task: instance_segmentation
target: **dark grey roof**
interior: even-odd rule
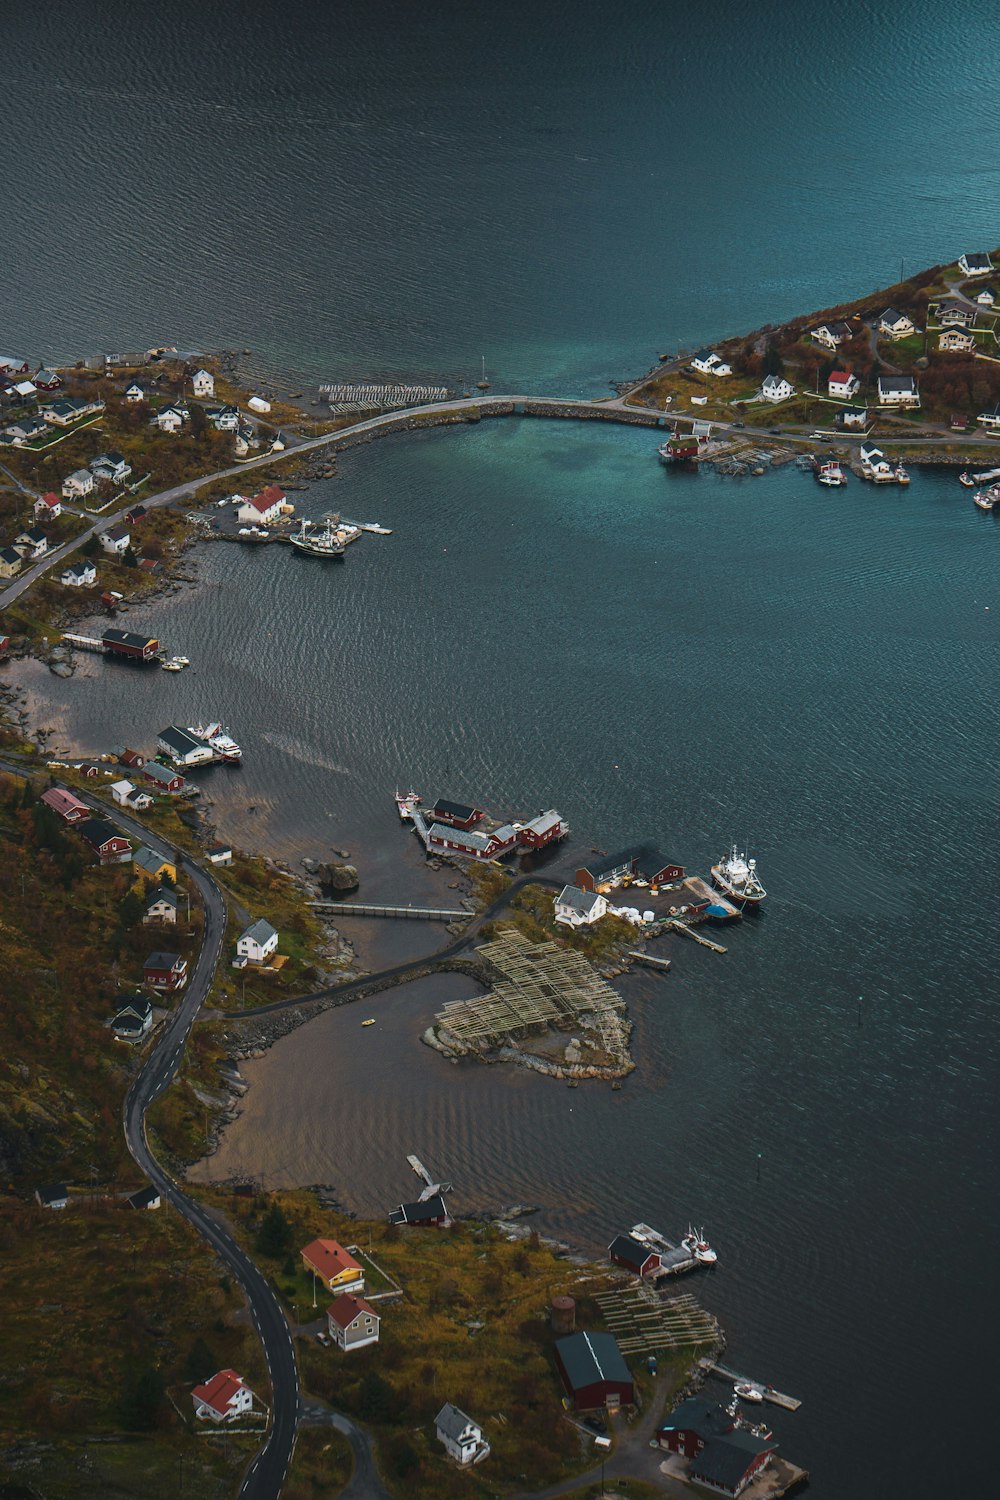
[[[476,808],[441,799],[437,799],[433,811],[434,815],[443,815],[464,820],[474,817],[480,810]]]
[[[774,1444],[754,1437],[748,1433],[735,1431],[725,1436],[713,1438],[691,1463],[691,1477],[700,1478],[731,1490],[736,1490],[751,1463],[760,1453],[774,1450]]]
[[[35,527],[23,534],[33,543],[47,542],[48,538],[45,532],[39,528]]]
[[[21,563],[20,555],[16,552],[14,548],[9,546],[0,550],[0,559],[8,563]]]
[[[662,869],[675,862],[666,858],[655,846],[645,843],[629,847],[612,855],[593,861],[584,867],[595,881],[618,870],[631,869],[643,874],[647,879],[649,875],[659,873]]]
[[[622,1233],[616,1236],[610,1245],[608,1250],[609,1256],[617,1256],[628,1260],[632,1263],[641,1266],[654,1252],[646,1245],[627,1234]]]
[[[454,1441],[458,1441],[469,1426],[479,1427],[465,1413],[451,1403],[446,1403],[439,1412],[435,1420],[436,1426],[439,1430]]]
[[[964,257],[966,264],[969,268],[993,269],[991,258],[988,254],[982,253],[966,253]]]
[[[704,361],[712,358],[714,351],[708,348],[700,350],[692,357],[693,360]]]
[[[162,785],[166,785],[175,780],[185,780],[176,769],[166,767],[154,760],[144,763],[143,772],[146,777]]]
[[[258,918],[241,934],[241,939],[249,939],[262,946],[278,935],[277,930],[265,918]]]
[[[556,898],[556,905],[561,906],[568,906],[582,915],[589,915],[598,898],[596,893],[585,892],[575,885],[566,885]]]
[[[614,1337],[607,1333],[581,1331],[568,1337],[557,1340],[556,1346],[564,1371],[572,1389],[577,1390],[597,1382],[606,1381],[631,1383],[632,1378]]]
[[[108,628],[103,632],[102,641],[107,644],[126,646],[138,649],[143,649],[153,644],[156,638],[115,628]]]
[[[36,1188],[36,1197],[45,1204],[64,1200],[69,1196],[65,1184],[51,1184]]]
[[[389,1214],[389,1222],[396,1224],[417,1224],[448,1216],[443,1196],[436,1195],[426,1200],[402,1204]]]
[[[164,902],[176,908],[179,903],[176,893],[168,887],[164,886],[160,886],[152,895],[147,904],[147,910],[152,906],[160,902]]]
[[[186,730],[172,724],[161,730],[158,735],[158,741],[169,746],[175,751],[185,754],[207,743]]]
[[[659,1431],[694,1431],[705,1441],[729,1432],[734,1427],[734,1420],[722,1406],[697,1396],[692,1396],[683,1401],[661,1424]]]
[[[106,820],[97,818],[90,818],[77,826],[77,831],[90,843],[95,847],[100,847],[113,838],[122,837],[114,826]]]
[[[159,1190],[152,1186],[148,1186],[129,1196],[127,1201],[133,1209],[145,1209],[160,1199]]]
[[[171,970],[181,959],[181,955],[157,951],[149,955],[144,964],[144,969],[160,969]]]
[[[878,380],[880,390],[899,393],[911,391],[916,388],[916,381],[912,375],[879,375]]]
[[[894,324],[904,318],[908,321],[912,321],[907,315],[892,307],[889,307],[884,310],[880,317],[879,321]]]

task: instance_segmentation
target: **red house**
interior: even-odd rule
[[[708,1442],[732,1432],[736,1425],[734,1417],[721,1406],[698,1396],[693,1396],[683,1400],[657,1430],[657,1440],[661,1448],[687,1458],[696,1457]]]
[[[641,1242],[626,1234],[620,1234],[612,1242],[608,1249],[608,1257],[611,1262],[624,1268],[641,1277],[650,1275],[659,1270],[661,1263],[660,1255]]]
[[[531,849],[539,849],[567,836],[570,829],[557,811],[553,809],[540,813],[537,817],[522,825],[518,830],[518,843],[523,847]]]
[[[144,779],[156,785],[159,790],[165,793],[175,793],[181,791],[187,784],[184,777],[170,768],[164,766],[155,760],[146,763],[142,768]]]
[[[428,831],[426,841],[428,851],[434,849],[482,860],[496,859],[511,852],[517,845],[517,831],[510,825],[506,825],[490,833],[463,830],[446,826],[435,822]]]
[[[150,955],[144,963],[143,980],[146,985],[159,991],[170,992],[181,989],[187,983],[187,960],[176,954],[157,952]]]
[[[119,757],[119,763],[123,766],[134,769],[142,769],[145,764],[145,757],[139,753],[127,748],[126,748]]]
[[[31,377],[33,383],[37,389],[50,392],[62,388],[63,382],[59,374],[54,370],[42,368]]]
[[[6,656],[9,650],[10,640],[9,635],[0,633],[0,658]]]
[[[579,1332],[556,1341],[554,1349],[556,1364],[573,1405],[577,1410],[591,1410],[603,1407],[616,1408],[634,1403],[634,1391],[632,1378],[613,1335],[607,1333]]]
[[[432,811],[431,816],[433,821],[464,830],[469,830],[484,817],[484,810],[448,801],[438,799]]]
[[[771,1439],[762,1439],[739,1427],[729,1411],[698,1396],[684,1400],[657,1431],[657,1441],[660,1447],[688,1459],[690,1478],[714,1492],[734,1497],[739,1496],[776,1450],[776,1445]]]
[[[611,856],[605,856],[576,871],[574,883],[581,889],[590,892],[609,889],[637,878],[645,880],[652,889],[684,877],[683,867],[666,858],[652,845],[645,844],[631,847]]]
[[[92,816],[91,810],[71,793],[61,788],[52,787],[42,793],[40,800],[60,816],[69,824],[76,824],[88,821]]]
[[[128,839],[118,833],[114,826],[105,820],[91,817],[75,825],[79,833],[97,855],[101,864],[129,862],[132,852],[131,845]]]

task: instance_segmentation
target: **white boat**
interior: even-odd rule
[[[819,466],[816,472],[816,476],[819,483],[831,487],[838,487],[846,484],[846,477],[839,463],[835,461],[829,461]]]
[[[902,464],[898,464],[895,469],[894,474],[895,479],[898,484],[905,486],[911,482],[907,471]]]
[[[342,535],[336,533],[330,521],[326,521],[318,530],[312,523],[302,519],[298,533],[289,538],[291,545],[299,551],[314,556],[327,557],[342,560],[345,549],[345,540]]]
[[[188,726],[190,733],[206,742],[220,759],[229,763],[239,763],[242,759],[242,751],[240,746],[228,733],[220,722],[215,721],[202,726]]]
[[[702,1264],[708,1265],[717,1263],[718,1256],[705,1237],[703,1229],[695,1230],[690,1224],[687,1233],[681,1240],[681,1247],[688,1251],[696,1261]]]
[[[401,794],[396,790],[395,799],[400,818],[402,822],[412,821],[413,809],[422,802],[422,797],[411,789],[407,794]]]
[[[1000,501],[1000,486],[994,485],[985,490],[977,490],[973,498],[977,508],[986,511],[992,511]]]
[[[747,905],[756,906],[766,898],[766,892],[756,872],[756,860],[738,852],[737,846],[733,843],[729,855],[710,868],[713,882],[729,897],[742,906]]]
[[[762,1403],[765,1395],[763,1388],[750,1382],[739,1382],[734,1385],[734,1391],[737,1397],[746,1402]]]
[[[170,659],[161,662],[161,669],[172,672],[178,672],[183,670],[183,664],[175,659]]]
[[[966,487],[972,487],[982,484],[988,484],[1000,478],[1000,467],[976,473],[964,472],[959,475],[959,482]]]

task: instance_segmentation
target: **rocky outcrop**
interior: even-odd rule
[[[347,893],[355,891],[359,888],[360,880],[357,868],[353,864],[326,862],[318,865],[314,875],[321,889],[337,893]]]

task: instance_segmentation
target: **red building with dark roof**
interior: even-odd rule
[[[484,813],[481,809],[440,799],[435,804],[431,815],[432,821],[444,824],[467,831],[483,818]]]

